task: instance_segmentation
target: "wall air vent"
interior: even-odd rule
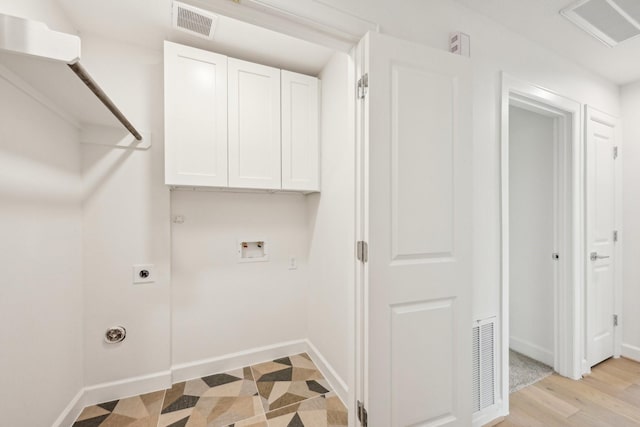
[[[476,321],[472,328],[472,393],[473,411],[474,413],[482,411],[494,405],[496,401],[496,364],[495,317]]]
[[[218,17],[210,12],[197,8],[193,6],[176,1],[174,1],[172,19],[174,28],[205,39],[213,39],[215,29]]]
[[[620,43],[640,35],[640,1],[636,0],[581,0],[560,11],[561,14],[582,29],[608,46],[613,47]]]

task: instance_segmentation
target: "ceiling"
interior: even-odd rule
[[[81,35],[92,34],[139,45],[158,50],[162,49],[162,40],[168,40],[221,53],[237,58],[311,75],[317,75],[335,52],[330,49],[276,32],[231,18],[220,16],[213,40],[202,39],[173,29],[171,22],[171,0],[113,0],[105,1],[69,0],[58,0],[68,16]],[[203,7],[206,3],[193,0],[183,2]]]
[[[622,85],[640,80],[640,37],[622,43],[611,49],[578,28],[559,14],[560,10],[573,3],[576,0],[454,0],[501,24],[515,32],[571,60],[617,84]]]
[[[208,41],[171,29],[171,0],[111,0],[102,2],[82,0],[58,0],[81,34],[89,33],[127,42],[134,40],[137,44],[160,50],[164,39],[215,51],[242,59],[313,75],[317,75],[332,55],[333,50],[227,17],[221,17],[213,41]],[[558,13],[575,0],[452,0],[482,14],[521,35],[596,73],[617,84],[622,85],[640,80],[640,37],[622,43],[614,48],[609,48],[581,30]],[[208,0],[182,0],[188,3],[205,8]]]

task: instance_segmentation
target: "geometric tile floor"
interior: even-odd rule
[[[170,389],[105,403],[85,408],[72,427],[340,427],[347,426],[347,410],[307,354],[304,353],[227,372],[175,384]]]

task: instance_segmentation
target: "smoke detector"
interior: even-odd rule
[[[561,14],[582,29],[608,46],[613,47],[620,43],[640,35],[640,1],[636,0],[581,0],[560,11]]]
[[[201,9],[178,1],[173,1],[173,14],[172,19],[174,28],[188,33],[192,35],[210,40],[213,39],[215,28],[217,23],[218,17],[210,12]]]

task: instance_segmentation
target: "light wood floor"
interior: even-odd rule
[[[621,358],[619,359],[610,359],[592,368],[592,373],[579,381],[574,381],[555,374],[510,395],[510,415],[503,421],[495,425],[499,427],[548,427],[552,426],[609,427],[640,426],[640,363]]]

